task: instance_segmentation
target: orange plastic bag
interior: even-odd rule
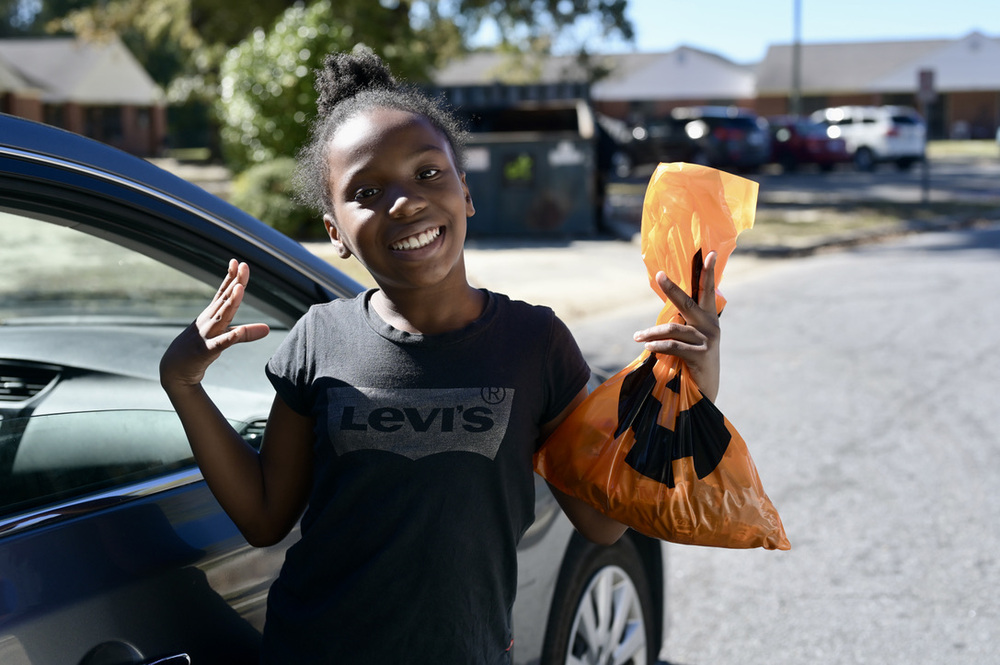
[[[534,455],[535,470],[555,487],[644,534],[677,543],[736,548],[791,549],[780,518],[763,489],[744,440],[712,402],[702,396],[680,359],[645,352],[597,389],[561,425]],[[655,284],[655,275],[660,269],[696,300],[703,255],[717,251],[716,278],[717,284],[739,233],[752,226],[757,196],[757,183],[706,167],[677,163],[658,165],[645,195],[642,219],[642,252],[652,286],[665,302],[656,323],[684,320]],[[726,300],[717,292],[717,308],[720,313]]]

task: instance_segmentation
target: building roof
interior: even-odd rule
[[[742,99],[754,97],[754,69],[750,66],[737,64],[721,56],[686,46],[682,46],[670,52],[646,55],[642,58],[622,56],[608,77],[596,82],[592,87],[592,98],[599,100],[628,100],[645,101],[663,99]]]
[[[31,88],[17,73],[0,61],[0,93],[13,92],[19,92]]]
[[[646,100],[682,98],[751,98],[754,90],[753,67],[734,63],[721,56],[691,47],[683,46],[669,52],[651,53],[636,53],[590,56],[589,67],[605,70],[607,74],[591,86],[592,98],[602,100]],[[585,82],[589,80],[587,68],[574,56],[520,56],[499,53],[479,52],[448,64],[432,76],[437,86],[463,86],[491,84]]]
[[[0,39],[0,71],[5,69],[12,73],[28,87],[40,89],[42,102],[61,103],[72,102],[91,105],[148,105],[160,103],[164,94],[127,48],[116,37],[100,42],[87,42],[74,38],[44,38],[40,39]]]
[[[910,92],[916,87],[920,70],[930,70],[934,72],[934,89],[939,92],[987,90],[992,91],[1000,89],[1000,39],[996,39],[974,32],[959,40],[950,42],[921,56],[870,82],[869,89],[877,91],[896,92]]]
[[[801,45],[800,83],[803,94],[817,94],[872,92],[912,92],[917,87],[918,73],[921,69],[935,69],[938,90],[967,90],[963,82],[969,79],[966,69],[975,72],[975,79],[987,89],[1000,89],[1000,60],[997,56],[1000,45],[1000,40],[973,33],[960,40],[949,39],[875,42],[849,42]],[[759,96],[787,94],[791,88],[793,44],[771,45],[757,71],[756,91]]]
[[[801,44],[801,92],[807,95],[916,92],[920,70],[933,70],[936,92],[1000,90],[1000,39],[973,32],[959,39],[864,42],[810,43]],[[738,64],[716,54],[686,46],[662,53],[631,53],[591,57],[591,63],[609,73],[591,85],[591,97],[601,101],[623,100],[636,101],[702,99],[748,99],[759,96],[788,96],[792,86],[793,44],[770,45],[764,59],[755,65]],[[545,57],[523,56],[519,59],[498,53],[475,53],[440,70],[434,78],[438,86],[481,85],[495,83],[547,83],[588,81],[587,70],[572,56]]]

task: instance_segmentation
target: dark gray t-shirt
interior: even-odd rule
[[[281,574],[271,589],[264,638],[264,663],[505,663],[512,640],[510,613],[516,588],[516,544],[535,516],[532,462],[540,426],[556,417],[585,385],[590,372],[568,329],[548,308],[532,306],[490,292],[485,314],[464,329],[439,335],[412,335],[390,327],[371,309],[371,291],[356,298],[314,306],[296,325],[266,367],[278,394],[293,410],[316,419],[315,477],[299,540],[289,551]]]

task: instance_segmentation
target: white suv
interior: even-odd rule
[[[895,162],[901,170],[908,169],[913,163],[925,159],[926,127],[920,115],[912,108],[900,106],[840,106],[818,110],[811,115],[809,119],[828,125],[828,133],[832,138],[844,138],[848,152],[852,154],[856,167],[860,170],[871,170],[880,162]]]

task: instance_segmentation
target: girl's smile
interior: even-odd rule
[[[395,251],[400,251],[409,252],[427,247],[442,237],[443,227],[436,227],[431,229],[409,236],[399,241],[392,243],[391,248]]]

